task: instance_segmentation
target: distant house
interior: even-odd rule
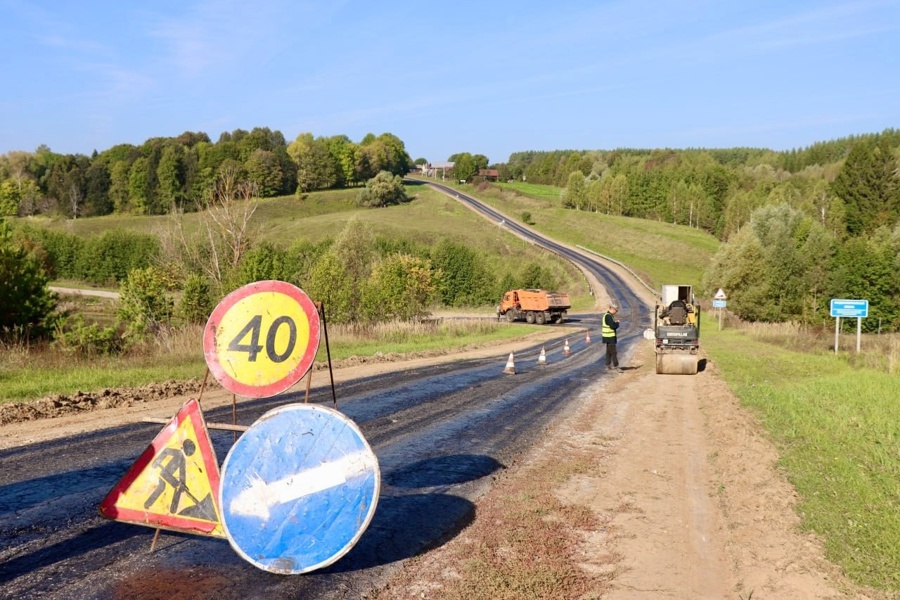
[[[447,162],[443,163],[427,164],[424,170],[426,176],[432,177],[436,177],[439,170],[441,179],[445,179],[446,171],[452,170],[455,163],[453,162]]]
[[[477,175],[487,181],[499,181],[499,171],[496,169],[480,169]]]

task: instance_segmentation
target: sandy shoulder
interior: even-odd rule
[[[548,469],[592,458],[592,469],[567,478],[552,491],[562,505],[594,514],[593,527],[570,523],[567,560],[575,563],[588,578],[590,591],[572,597],[623,600],[667,598],[690,600],[734,598],[811,599],[868,599],[886,597],[851,584],[825,557],[823,540],[801,531],[795,491],[777,465],[778,454],[755,419],[721,381],[714,364],[696,376],[656,375],[652,344],[646,344],[628,360],[633,369],[611,378],[600,378],[590,393],[578,398],[576,409],[549,429],[529,453],[503,476],[509,479],[479,500],[474,523],[447,543],[407,562],[377,596],[381,600],[415,597],[456,598],[460,589],[454,580],[463,577],[459,562],[494,536],[481,508],[503,506],[510,487],[522,493]],[[498,555],[496,562],[502,565],[505,557]]]

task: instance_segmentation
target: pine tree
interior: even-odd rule
[[[881,138],[877,141],[859,141],[851,150],[842,169],[832,184],[832,192],[844,201],[846,208],[846,220],[848,233],[853,236],[872,232],[880,226],[893,224],[900,215],[900,205],[898,205],[898,189],[900,185],[896,171],[897,165],[887,138]]]

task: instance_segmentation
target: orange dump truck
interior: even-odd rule
[[[508,321],[523,320],[530,324],[560,323],[564,322],[568,310],[571,306],[568,294],[536,289],[520,289],[505,292],[498,307],[498,316],[505,315]]]

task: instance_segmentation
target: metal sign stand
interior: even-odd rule
[[[836,355],[838,353],[839,345],[839,340],[840,322],[841,318],[836,316],[835,321],[835,328],[834,351]]]
[[[723,315],[722,317],[723,310],[727,305],[726,301],[727,297],[723,289],[719,288],[713,299],[713,307],[717,309],[718,323],[718,330],[721,331],[723,324]]]
[[[325,315],[325,311],[323,302],[315,302],[315,305],[320,315],[321,319],[325,342],[326,350],[326,354],[328,365],[333,401],[333,407],[337,410],[337,405],[334,381],[328,336],[327,331],[327,323]],[[306,401],[308,404],[309,392],[309,379],[307,385],[307,392]],[[311,375],[312,369],[310,369],[310,377]]]
[[[862,318],[868,317],[868,300],[848,299],[832,299],[830,303],[830,316],[835,317],[835,337],[834,350],[836,355],[838,353],[839,343],[840,323],[841,317],[855,317],[857,320],[856,353],[859,354],[861,350],[861,326]]]

